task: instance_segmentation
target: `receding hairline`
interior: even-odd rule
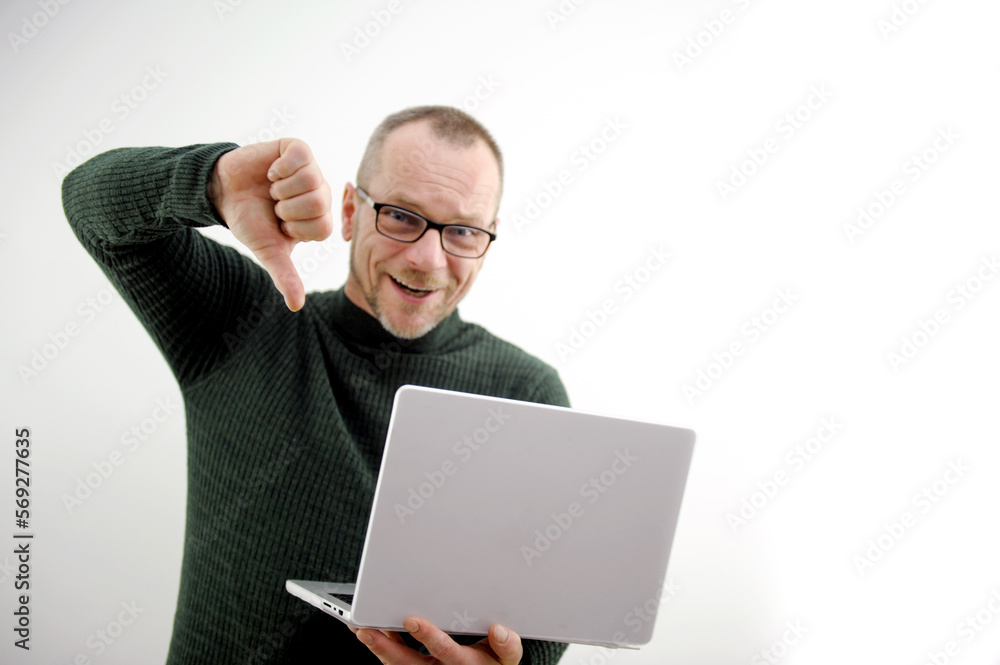
[[[367,188],[381,166],[382,150],[387,139],[393,132],[403,126],[419,122],[427,122],[433,137],[459,147],[471,147],[478,141],[482,141],[493,155],[498,170],[499,182],[497,197],[497,207],[501,198],[503,186],[503,161],[502,154],[495,140],[485,127],[471,116],[460,109],[447,106],[419,106],[408,108],[388,116],[376,127],[369,140],[357,172],[356,183],[363,188]]]

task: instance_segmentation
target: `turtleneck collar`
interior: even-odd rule
[[[396,343],[406,352],[425,353],[439,350],[458,335],[464,323],[459,317],[457,309],[422,337],[413,340],[399,338],[387,331],[377,319],[353,303],[342,288],[328,293],[332,301],[332,320],[328,323],[346,340],[364,346],[376,348],[383,344]]]

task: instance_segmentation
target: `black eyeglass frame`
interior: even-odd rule
[[[374,209],[376,216],[376,230],[383,236],[399,242],[411,244],[418,241],[431,229],[438,229],[442,250],[451,255],[459,258],[478,259],[485,255],[491,245],[497,238],[496,234],[488,230],[473,226],[460,224],[443,224],[435,222],[418,213],[394,204],[377,203],[358,185],[356,190],[365,201]],[[421,233],[412,240],[404,240],[385,234],[378,226],[378,217],[380,210],[385,207],[399,209],[424,221],[426,226]],[[456,254],[445,247],[444,238],[444,229],[452,227],[465,228],[479,232],[486,233],[490,240],[487,244],[482,253],[476,256],[468,256]]]

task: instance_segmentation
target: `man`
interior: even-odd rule
[[[186,534],[178,602],[168,663],[358,662],[427,663],[422,648],[442,663],[555,663],[566,646],[524,639],[496,624],[484,640],[453,638],[417,616],[405,623],[410,634],[361,629],[354,637],[340,622],[315,611],[284,591],[285,578],[355,580],[395,389],[407,383],[569,406],[565,391],[553,368],[459,317],[456,308],[474,282],[496,230],[502,183],[502,157],[489,133],[469,116],[449,107],[417,107],[387,117],[371,137],[354,185],[346,184],[341,204],[341,235],[350,242],[350,274],[342,290],[306,294],[289,256],[297,242],[327,238],[333,227],[330,189],[305,142],[290,138],[241,148],[233,144],[117,149],[98,155],[68,174],[63,184],[63,205],[73,230],[153,337],[177,379],[184,399],[188,438],[188,490]],[[256,255],[264,269],[233,249],[211,241],[194,229],[220,223]]]

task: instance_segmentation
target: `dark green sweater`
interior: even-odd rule
[[[206,238],[194,228],[223,223],[206,196],[206,186],[215,161],[235,144],[209,144],[176,149],[156,148],[117,149],[96,156],[70,173],[63,183],[63,207],[74,231],[149,332],[179,382],[187,418],[188,487],[185,542],[179,594],[168,663],[181,663],[379,662],[339,621],[316,611],[283,590],[286,578],[355,581],[394,394],[405,383],[569,406],[565,390],[552,367],[453,314],[424,337],[411,341],[396,339],[373,318],[349,301],[341,290],[308,294],[303,310],[290,313],[264,269],[237,251]],[[525,640],[525,663],[555,663],[564,650],[564,644]]]

